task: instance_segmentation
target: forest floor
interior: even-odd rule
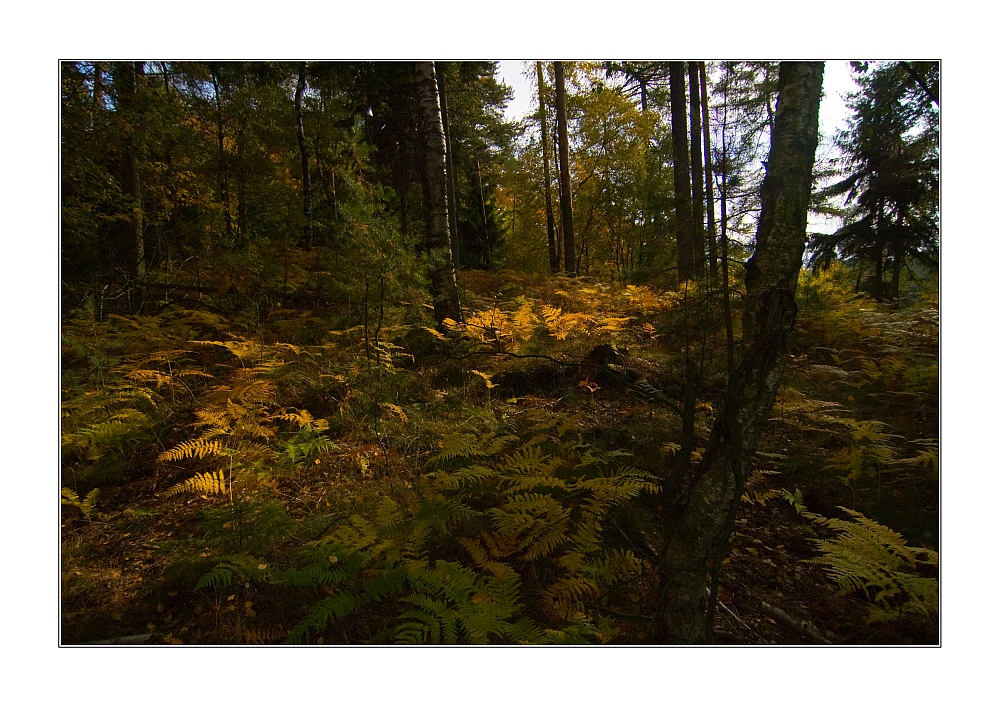
[[[638,289],[626,301],[596,285],[577,285],[575,308],[566,292],[552,293],[552,282],[523,281],[515,294],[503,289],[498,274],[464,276],[471,312],[494,312],[489,335],[478,343],[503,355],[420,361],[420,350],[402,374],[423,380],[419,396],[403,383],[388,416],[400,418],[373,434],[345,424],[330,433],[338,446],[269,479],[266,490],[290,518],[333,523],[370,497],[407,488],[424,472],[430,451],[424,437],[455,422],[445,417],[419,433],[405,431],[408,421],[433,416],[433,400],[452,390],[462,403],[450,413],[482,420],[514,416],[530,408],[583,415],[582,436],[635,455],[637,466],[656,467],[655,452],[678,426],[670,412],[649,403],[605,369],[552,365],[553,360],[587,361],[605,340],[629,343],[628,368],[641,374],[659,371],[655,387],[669,393],[671,374],[665,371],[676,359],[677,324],[657,324],[658,311]],[[142,469],[130,469],[118,482],[101,484],[98,511],[86,518],[74,507],[64,506],[62,526],[61,644],[80,644],[135,637],[148,644],[277,643],[289,633],[289,610],[274,606],[263,588],[246,584],[227,589],[194,590],[198,578],[218,563],[220,551],[212,533],[219,531],[232,498],[195,494],[169,495],[164,492],[180,479],[145,453],[131,457]],[[848,487],[840,481],[814,482],[822,458],[833,458],[850,439],[785,418],[784,406],[801,398],[786,394],[759,451],[774,470],[758,499],[742,503],[720,579],[716,619],[716,643],[733,645],[874,644],[938,644],[937,616],[905,616],[890,622],[869,623],[869,605],[859,594],[840,592],[821,565],[804,561],[816,556],[816,529],[779,496],[780,489],[801,489],[809,509],[831,514],[846,496],[873,513],[866,488]],[[878,351],[838,355],[830,345],[832,333],[807,342],[799,341],[787,383],[814,396],[826,384],[827,399],[869,404],[901,438],[920,439],[936,435],[936,399],[889,379],[886,366],[836,366],[851,354],[871,361]],[[556,348],[520,348],[525,359],[509,355],[517,338],[517,312],[544,299],[552,304],[543,314],[556,340]],[[935,541],[936,507],[909,510],[896,504],[889,515],[913,525],[908,535]],[[646,627],[634,621],[620,629],[613,643],[647,644]],[[860,337],[877,335],[861,314],[833,322]],[[878,395],[893,393],[910,396],[907,404],[894,407],[878,403]],[[804,333],[816,335],[817,318],[805,308]],[[506,311],[510,338],[500,337],[497,311]],[[712,413],[708,403],[698,429],[704,435]],[[936,498],[936,482],[921,486],[923,494]],[[859,377],[857,385],[834,387],[852,376]],[[914,398],[925,411],[914,417]],[[307,540],[290,534],[285,543]],[[597,300],[605,311],[594,315]]]

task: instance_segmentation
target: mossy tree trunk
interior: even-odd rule
[[[818,117],[824,62],[782,62],[779,80],[780,98],[765,179],[762,188],[762,212],[758,228],[756,249],[746,268],[746,295],[743,325],[744,333],[741,360],[733,373],[701,463],[680,465],[687,469],[683,478],[665,477],[664,486],[676,489],[672,497],[665,497],[664,542],[661,553],[660,594],[657,625],[661,642],[676,644],[711,642],[711,612],[707,611],[706,590],[710,575],[717,575],[757,444],[771,409],[781,381],[787,355],[788,335],[796,319],[795,293],[806,240],[806,227],[814,158],[818,140]]]
[[[462,316],[449,228],[447,189],[446,144],[434,62],[414,62],[417,95],[420,106],[420,119],[424,143],[425,195],[427,219],[425,234],[425,243],[429,265],[429,273],[434,303],[435,319],[440,325],[446,318],[461,322]]]

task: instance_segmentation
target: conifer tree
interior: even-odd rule
[[[857,81],[860,89],[852,95],[849,104],[853,112],[849,128],[838,136],[838,144],[846,156],[841,180],[824,190],[822,197],[844,197],[849,208],[846,224],[831,235],[817,235],[812,242],[814,250],[811,261],[814,266],[826,266],[837,256],[854,262],[861,268],[869,268],[868,288],[876,298],[898,300],[900,277],[905,262],[915,260],[929,267],[935,267],[938,247],[938,125],[934,94],[925,79],[923,87],[914,77],[914,69],[895,63],[886,63],[870,71],[864,66],[858,66]],[[929,72],[933,82],[937,66],[933,64]],[[890,274],[889,282],[885,281],[886,269]]]

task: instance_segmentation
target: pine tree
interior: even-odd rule
[[[816,267],[827,266],[838,256],[870,270],[868,287],[875,298],[898,300],[901,271],[906,261],[914,260],[928,267],[935,267],[938,248],[938,126],[936,106],[930,105],[933,95],[926,80],[923,87],[914,77],[915,70],[894,62],[884,64],[870,71],[864,66],[857,66],[859,90],[851,96],[849,104],[853,112],[849,128],[838,136],[838,144],[845,155],[842,179],[822,192],[823,197],[844,197],[849,209],[845,225],[830,235],[820,235],[813,238],[811,262]],[[937,65],[933,64],[929,73],[931,79],[936,75]],[[891,273],[889,282],[885,281],[886,269]]]

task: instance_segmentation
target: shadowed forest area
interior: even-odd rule
[[[847,127],[818,156],[824,62],[523,62],[534,89],[534,114],[513,122],[503,114],[511,95],[493,62],[273,62],[65,61],[61,71],[61,644],[512,644],[937,645],[939,529],[939,63],[927,61],[854,61]]]

